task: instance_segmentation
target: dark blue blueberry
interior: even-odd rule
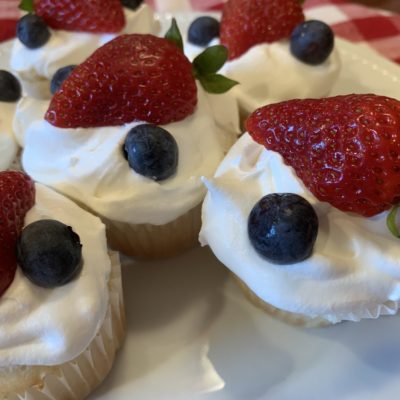
[[[125,140],[124,149],[124,153],[128,161],[130,167],[139,174],[157,181],[163,180],[168,178],[176,172],[178,161],[178,146],[173,136],[167,131],[159,126],[148,124],[144,124],[134,127],[129,131]]]
[[[23,230],[17,244],[17,257],[18,263],[25,275],[34,283],[39,286],[47,288],[51,288],[63,285],[69,282],[79,274],[82,267],[82,260],[80,239],[78,235],[73,232],[72,228],[56,220],[40,220],[26,226]]]
[[[248,232],[250,241],[258,253],[272,263],[279,264],[290,264],[299,262],[310,256],[318,233],[318,218],[311,204],[299,195],[286,193],[284,194],[271,194],[264,197],[256,204],[249,215],[248,224]]]
[[[0,70],[0,101],[5,102],[15,102],[19,100],[21,96],[22,92],[21,86],[19,81],[14,75],[9,72],[4,70]]]
[[[76,66],[77,65],[68,65],[57,70],[53,77],[51,81],[50,88],[51,93],[54,95],[55,93],[59,89],[61,85],[64,81],[70,74]]]
[[[214,18],[207,16],[203,16],[194,20],[191,24],[189,28],[188,35],[188,41],[193,44],[200,46],[206,46],[210,43],[212,39],[219,37],[219,32],[220,26],[219,21]]]
[[[136,10],[143,2],[143,0],[121,0],[121,2],[123,6],[132,10]]]
[[[317,65],[323,63],[328,57],[332,51],[334,46],[334,35],[332,30],[328,25],[321,21],[311,20],[299,24],[293,31],[291,35],[290,44],[291,53],[298,59],[303,62],[312,65]]]
[[[27,14],[18,21],[17,28],[17,36],[22,43],[27,47],[31,49],[35,49],[41,47],[46,44],[50,37],[50,32],[47,25],[42,18],[34,14]]]

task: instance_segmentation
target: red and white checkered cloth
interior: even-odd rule
[[[386,57],[400,64],[400,14],[395,14],[382,10],[373,9],[344,0],[306,0],[305,5],[306,13],[308,17],[322,20],[330,24],[337,35],[353,42],[364,43],[370,46]],[[213,10],[221,10],[223,0],[148,0],[146,1],[158,11],[163,12],[186,11],[194,10],[198,11]],[[15,30],[15,21],[18,17],[19,13],[17,6],[20,0],[0,0],[0,41],[13,37]]]

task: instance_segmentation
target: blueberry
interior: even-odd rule
[[[279,264],[290,264],[302,261],[310,256],[318,233],[318,218],[311,204],[299,195],[287,193],[281,194],[274,193],[263,197],[260,201],[256,203],[249,216],[248,223],[248,232],[250,240],[256,251],[272,263]]]
[[[82,266],[81,255],[81,246],[79,236],[73,232],[72,228],[58,221],[46,219],[48,220],[40,220],[30,224],[24,228],[17,244],[17,257],[18,263],[24,273],[32,282],[41,287],[50,288],[61,286],[69,282],[79,274]]]
[[[136,10],[143,2],[143,0],[121,0],[121,2],[123,6],[132,10]]]
[[[206,46],[210,43],[212,39],[219,37],[219,32],[220,26],[219,21],[214,18],[207,16],[203,16],[194,20],[191,24],[189,28],[188,35],[188,41],[193,44],[200,46]]]
[[[176,172],[178,161],[178,146],[173,136],[167,131],[159,126],[148,124],[143,124],[132,128],[128,133],[124,145],[124,153],[128,161],[130,167],[139,174],[157,181],[163,180],[168,178]]]
[[[330,27],[322,21],[310,20],[300,24],[292,31],[290,42],[290,49],[293,56],[307,64],[316,65],[323,63],[328,57],[332,51],[334,46],[334,34]]]
[[[27,47],[31,49],[35,49],[41,47],[46,44],[50,37],[50,32],[47,25],[42,18],[34,14],[27,14],[18,21],[17,26],[17,35],[20,41]]]
[[[14,75],[9,72],[4,70],[0,70],[0,101],[5,102],[15,102],[19,100],[22,94],[21,86],[19,81]]]
[[[51,93],[54,95],[56,91],[58,91],[61,85],[64,81],[70,74],[76,66],[77,65],[68,65],[57,70],[53,76],[51,81],[50,88]]]

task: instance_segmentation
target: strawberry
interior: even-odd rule
[[[60,29],[70,31],[80,31],[98,33],[113,33],[121,31],[125,24],[125,19],[123,9],[120,0],[33,0],[33,4],[35,13],[44,19],[47,25],[54,29]]]
[[[230,0],[224,5],[220,28],[220,42],[229,49],[229,59],[237,58],[253,46],[262,43],[271,43],[289,37],[296,26],[304,21],[304,15],[299,0]]]
[[[2,171],[0,174],[0,295],[2,295],[12,282],[14,278],[17,265],[16,256],[16,248],[17,240],[22,230],[24,223],[24,218],[27,212],[33,205],[35,201],[35,189],[34,184],[30,177],[21,172],[15,171]]]
[[[133,34],[119,36],[96,51],[82,64],[76,67],[53,97],[45,117],[48,122],[62,128],[92,127],[118,125],[138,120],[156,124],[165,124],[183,119],[194,112],[197,101],[197,89],[190,62],[176,45],[166,39],[148,35]]]
[[[280,153],[287,164],[291,166],[305,185],[319,200],[327,202],[340,210],[354,212],[367,217],[375,215],[389,208],[400,201],[400,101],[391,98],[369,94],[359,95],[354,94],[323,99],[292,100],[263,107],[255,111],[247,120],[246,127],[253,139],[267,148]]]

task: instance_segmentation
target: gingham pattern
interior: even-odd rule
[[[337,35],[354,42],[367,44],[391,60],[400,63],[400,15],[381,10],[373,9],[344,0],[306,0],[305,5],[307,17],[323,20],[331,25]],[[223,0],[146,0],[153,8],[161,12],[187,11],[194,10],[221,10]],[[17,6],[20,0],[0,0],[0,41],[13,37],[15,30],[15,21],[19,13]]]

